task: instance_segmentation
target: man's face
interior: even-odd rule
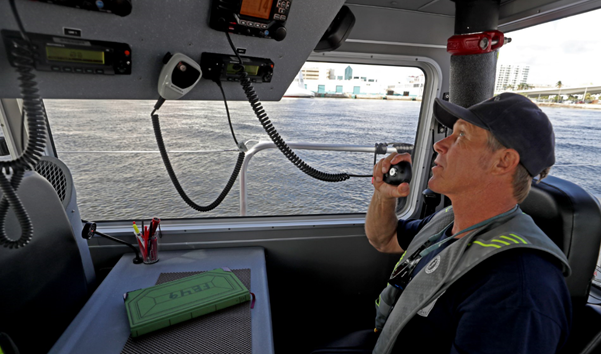
[[[459,118],[455,124],[452,134],[434,144],[434,150],[439,154],[435,160],[436,165],[432,169],[433,175],[428,184],[429,188],[436,192],[443,194],[449,197],[457,195],[478,192],[488,183],[488,169],[493,154],[487,146],[487,131]]]

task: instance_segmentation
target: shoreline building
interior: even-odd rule
[[[350,65],[345,69],[344,80],[351,80],[353,75],[353,71]]]
[[[424,89],[425,79],[424,75],[416,75],[414,76],[408,76],[404,82],[399,82],[394,85],[388,85],[387,90],[387,95],[404,96],[408,96],[414,98],[421,98]]]
[[[519,64],[499,64],[497,67],[497,72],[495,88],[494,92],[502,92],[508,89],[515,90],[519,84],[527,84],[529,73],[530,67],[527,65]]]
[[[379,73],[363,67],[353,68],[348,65],[344,70],[342,67],[336,68],[330,68],[306,67],[302,68],[298,76],[299,86],[302,88],[313,92],[319,96],[326,94],[333,95],[333,97],[346,97],[352,95],[387,96],[403,96],[409,99],[421,99],[423,93],[425,82],[424,74],[395,77],[378,77]]]
[[[301,70],[303,77],[304,81],[309,80],[317,80],[322,79],[321,77],[319,68],[302,68]]]

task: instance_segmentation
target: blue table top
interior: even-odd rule
[[[221,267],[227,267],[231,269],[251,269],[251,284],[250,291],[256,295],[256,303],[251,312],[252,353],[274,353],[269,297],[264,252],[263,248],[225,248],[223,249],[202,249],[175,251],[159,251],[159,262],[149,265],[132,263],[135,254],[125,254],[94,293],[80,312],[53,347],[49,353],[120,353],[130,334],[129,324],[122,294],[126,292],[155,285],[160,273],[206,271]]]

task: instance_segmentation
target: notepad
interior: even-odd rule
[[[147,288],[129,292],[124,295],[124,300],[130,325],[132,338],[228,307],[250,300],[250,294],[248,290],[233,272],[219,269],[209,271]]]

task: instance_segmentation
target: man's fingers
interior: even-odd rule
[[[409,195],[410,191],[409,184],[407,183],[403,183],[399,185],[398,184],[396,191],[396,192],[400,195],[396,197],[405,197]]]
[[[399,163],[403,161],[407,161],[407,162],[412,164],[412,159],[410,154],[406,153],[401,153],[403,154],[396,154],[391,161],[391,164],[394,165]]]
[[[382,165],[381,169],[382,173],[383,174],[387,173],[391,166],[391,163],[392,159],[398,154],[395,152],[393,153],[392,153],[388,156],[382,159]]]
[[[382,177],[383,173],[381,173],[382,166],[383,162],[383,159],[381,159],[375,166],[373,172],[373,183],[378,182],[376,183],[380,183],[382,181]]]

